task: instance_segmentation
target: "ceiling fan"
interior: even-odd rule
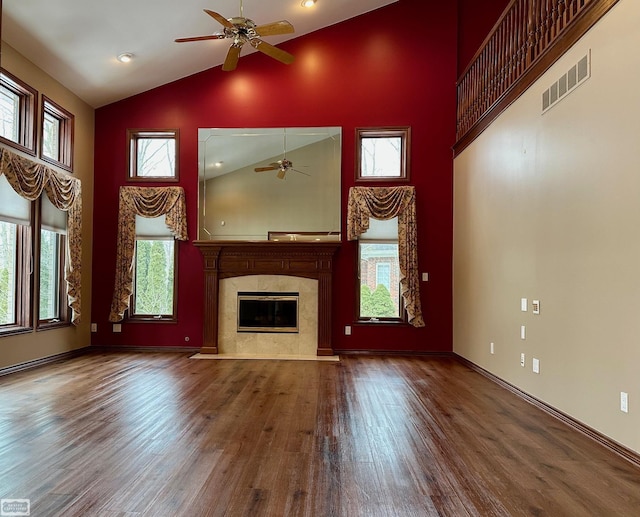
[[[275,162],[270,163],[269,166],[262,167],[258,167],[253,170],[256,172],[261,172],[272,171],[276,170],[279,172],[276,175],[278,179],[284,179],[287,172],[291,170],[305,175],[310,176],[311,175],[307,173],[294,168],[293,167],[293,162],[287,159],[286,154],[286,129],[284,132],[284,150],[282,159]]]
[[[213,11],[204,8],[204,12],[219,22],[223,27],[223,32],[210,35],[181,38],[174,40],[179,43],[187,42],[222,39],[231,39],[232,43],[227,53],[222,69],[223,71],[233,71],[237,66],[242,47],[247,42],[257,50],[287,65],[293,62],[294,56],[262,40],[261,37],[293,33],[295,28],[286,20],[279,21],[257,26],[253,20],[244,17],[242,0],[240,0],[240,16],[228,19]]]

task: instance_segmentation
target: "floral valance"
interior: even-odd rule
[[[65,275],[67,286],[68,305],[72,310],[71,322],[76,325],[80,323],[81,313],[81,260],[82,244],[81,240],[82,212],[81,184],[80,180],[54,170],[42,164],[16,154],[4,148],[0,148],[0,175],[4,174],[12,188],[22,197],[32,201],[38,199],[44,191],[51,202],[56,208],[68,212],[67,225],[67,257]]]
[[[177,240],[187,240],[186,204],[183,187],[134,187],[124,186],[120,188],[119,201],[118,234],[115,284],[109,319],[112,322],[122,321],[125,312],[128,308],[133,289],[133,260],[135,245],[135,215],[151,218],[158,217],[165,215],[165,224]]]
[[[352,187],[349,192],[347,223],[347,240],[355,240],[369,228],[369,218],[385,220],[398,216],[398,247],[401,290],[410,324],[416,327],[425,327],[421,309],[419,289],[419,276],[417,256],[417,236],[415,194],[415,186],[402,186],[398,187]]]

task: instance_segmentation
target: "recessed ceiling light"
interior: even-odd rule
[[[302,0],[301,5],[304,7],[308,8],[312,7],[316,4],[317,0]]]
[[[133,54],[128,52],[124,53],[123,53],[117,56],[117,60],[123,63],[127,63],[131,61],[133,57]]]
[[[217,167],[218,168],[222,166],[224,162],[220,161],[214,163],[215,167]]]

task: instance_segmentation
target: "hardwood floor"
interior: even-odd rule
[[[632,516],[640,513],[640,469],[451,358],[346,357],[339,363],[295,361],[190,360],[187,355],[171,353],[96,353],[0,378],[0,497],[30,499],[32,516],[355,516],[498,516],[517,515],[582,516]]]

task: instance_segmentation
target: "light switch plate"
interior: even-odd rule
[[[525,325],[521,325],[520,330],[520,338],[523,340],[527,339],[526,338],[526,329]]]
[[[523,312],[527,312],[528,308],[528,303],[527,298],[521,298],[521,311]]]
[[[624,392],[620,392],[620,410],[623,412],[628,413],[628,393]]]
[[[116,333],[121,333],[122,329],[122,325],[117,323],[114,323],[113,326],[113,332]]]
[[[533,358],[532,361],[532,369],[533,373],[539,374],[540,372],[540,366],[539,359],[535,358]]]

